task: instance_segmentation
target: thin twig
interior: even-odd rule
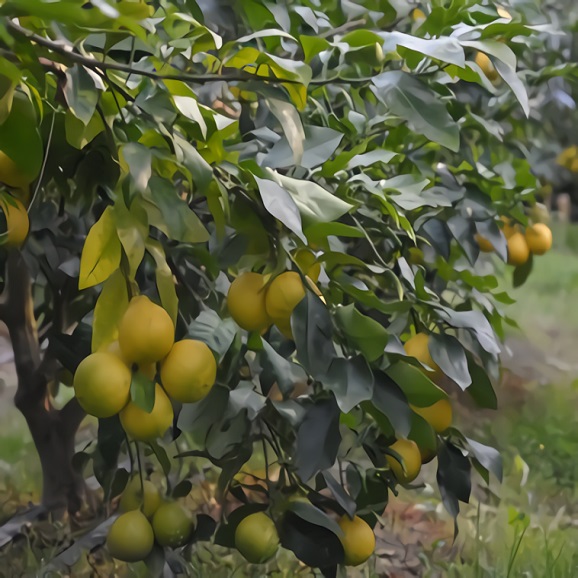
[[[39,191],[44,174],[51,146],[52,139],[54,126],[55,124],[56,113],[57,112],[53,111],[52,120],[47,143],[46,150],[43,161],[40,174],[37,182],[33,196],[29,204],[27,211],[29,212],[31,207],[35,201],[38,191]]]
[[[317,35],[318,38],[324,38],[324,39],[333,37],[350,30],[358,27],[366,25],[367,21],[363,18],[360,19],[349,21],[338,27],[328,30]]]
[[[136,69],[129,65],[107,61],[101,61],[75,52],[70,48],[51,40],[38,35],[8,20],[7,27],[11,31],[75,62],[93,70],[114,70],[132,75],[147,77],[156,80],[177,80],[200,84],[215,82],[237,82],[252,81],[281,84],[307,84],[317,86],[322,86],[330,84],[363,84],[371,81],[372,77],[354,78],[343,78],[339,76],[322,79],[312,79],[308,84],[299,79],[280,78],[271,76],[260,76],[244,72],[226,75],[209,73],[203,74],[180,73],[176,74],[163,74],[153,71]]]

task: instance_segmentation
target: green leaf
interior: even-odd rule
[[[406,121],[411,129],[446,147],[455,152],[459,150],[459,130],[458,126],[449,114],[445,106],[434,92],[426,85],[417,79],[402,71],[388,71],[377,76],[372,79],[376,96],[385,103],[389,110]]]
[[[120,270],[116,270],[105,282],[94,309],[92,337],[92,352],[97,351],[107,346],[118,338],[118,325],[122,317],[128,306],[129,299],[126,280]]]
[[[356,309],[354,303],[346,306],[337,308],[335,315],[337,322],[341,327],[347,336],[349,341],[370,361],[374,361],[383,355],[389,337],[387,332],[383,326],[373,319],[361,313]]]
[[[444,505],[449,513],[456,519],[459,512],[459,501],[468,502],[471,490],[471,482],[470,478],[471,466],[469,461],[456,446],[446,441],[440,448],[438,454],[438,460],[437,481]],[[457,525],[455,525],[455,534],[457,534]]]
[[[147,239],[149,231],[147,214],[138,199],[133,200],[129,210],[126,205],[123,198],[119,196],[114,206],[117,232],[129,264],[129,274],[132,279],[135,277],[137,270],[141,263],[145,252],[145,240]]]
[[[152,411],[155,401],[155,382],[139,371],[135,371],[132,375],[130,390],[131,399],[133,403],[148,413]]]
[[[326,50],[330,47],[330,43],[326,39],[313,36],[299,35],[299,40],[303,49],[305,62],[310,62],[313,57]]]
[[[66,81],[63,92],[70,110],[84,125],[88,125],[94,114],[99,100],[100,92],[104,87],[100,78],[93,72],[78,64],[76,64],[66,70]]]
[[[412,415],[405,392],[386,374],[382,372],[375,372],[374,379],[375,378],[373,396],[370,404],[387,419],[388,424],[382,424],[378,416],[372,413],[378,424],[386,435],[391,435],[393,432],[402,437],[406,437],[411,429],[411,423]],[[382,427],[389,424],[393,427],[394,432],[389,431],[389,427]]]
[[[186,243],[202,243],[207,241],[209,237],[208,231],[194,212],[179,195],[177,190],[170,181],[155,176],[150,179],[149,189],[144,196],[154,207],[149,204],[145,205],[149,217],[150,223],[162,230],[168,237]]]
[[[125,164],[137,190],[142,192],[146,190],[152,175],[152,153],[150,149],[139,143],[131,142],[123,146],[120,151],[121,157],[121,165]]]
[[[533,268],[533,256],[532,253],[526,262],[522,265],[515,267],[513,274],[513,287],[516,288],[521,286],[525,283],[529,276]]]
[[[113,207],[108,205],[100,218],[91,228],[84,243],[80,264],[79,286],[80,290],[102,283],[119,267],[121,255],[121,244],[116,229]]]
[[[156,283],[162,306],[169,314],[175,325],[176,325],[178,314],[178,298],[172,272],[167,262],[164,250],[161,244],[156,240],[149,238],[145,242],[146,249],[152,256],[156,264],[155,275]]]
[[[298,112],[293,104],[274,98],[267,98],[267,103],[272,113],[280,123],[286,139],[293,154],[292,164],[300,165],[302,161],[304,150],[305,132]]]
[[[293,199],[286,190],[274,181],[267,179],[261,179],[254,175],[265,208],[271,215],[283,223],[289,230],[293,232],[305,243],[307,242],[302,230],[301,216],[298,208]]]
[[[387,165],[392,159],[399,155],[398,153],[382,149],[375,149],[371,151],[361,154],[354,155],[349,161],[346,168],[349,170],[360,167],[367,167],[379,162]]]
[[[272,148],[262,161],[262,166],[269,167],[273,169],[288,168],[296,164],[308,169],[312,169],[324,163],[330,159],[341,142],[344,135],[330,128],[324,127],[319,127],[306,125],[304,128],[304,137],[302,154],[299,162],[295,161],[292,148],[287,138],[285,137],[276,142]],[[391,153],[394,157],[396,153]]]
[[[365,238],[364,232],[355,227],[341,223],[335,222],[330,223],[318,223],[311,225],[305,229],[305,234],[310,243],[316,243],[327,238],[329,236],[359,238]]]
[[[495,475],[497,479],[501,482],[503,477],[503,466],[500,454],[497,450],[489,446],[484,445],[479,442],[466,438],[467,444],[480,464]]]
[[[316,379],[323,380],[331,363],[336,356],[336,352],[331,338],[332,332],[331,319],[326,307],[314,293],[308,290],[305,297],[295,308],[291,320],[292,331],[295,338],[297,353],[297,358],[306,370]]]
[[[10,114],[0,126],[0,149],[13,160],[21,171],[31,180],[38,176],[43,161],[43,149],[41,137],[38,131],[36,115],[32,102],[19,90],[14,93]]]
[[[237,332],[236,325],[232,319],[221,319],[215,311],[211,310],[207,310],[201,312],[197,318],[191,323],[188,329],[188,335],[190,338],[197,339],[206,343],[213,352],[221,359],[227,352],[231,346]]]
[[[451,326],[457,328],[466,328],[475,334],[480,345],[490,354],[499,354],[501,350],[494,332],[488,320],[481,311],[455,311],[448,307],[437,305],[440,316]]]
[[[353,206],[340,199],[326,190],[316,183],[311,181],[306,181],[282,175],[270,169],[267,169],[269,176],[289,193],[292,197],[300,211],[303,223],[305,227],[315,223],[332,221],[337,219],[349,211]]]
[[[394,364],[387,369],[385,373],[398,384],[411,404],[420,407],[427,407],[442,399],[447,399],[447,394],[435,384],[417,367],[401,361]]]
[[[188,496],[192,489],[192,484],[189,479],[184,479],[179,482],[172,490],[172,497],[176,499],[180,498],[184,498]]]
[[[490,409],[497,409],[498,405],[497,398],[491,382],[485,370],[475,362],[471,355],[468,355],[468,368],[473,382],[467,390],[469,394],[480,407]]]
[[[373,385],[374,381],[372,372],[366,360],[361,355],[346,359],[339,357],[334,358],[323,380],[323,385],[326,389],[330,389],[334,394],[340,409],[344,413],[348,413],[361,402],[371,399],[373,394]]]
[[[175,151],[177,160],[190,172],[193,178],[193,182],[197,190],[202,193],[208,188],[213,178],[213,171],[211,167],[191,144],[179,136],[174,136]]]
[[[295,463],[299,477],[306,483],[318,472],[332,467],[336,459],[341,439],[339,428],[339,418],[340,412],[334,398],[319,400],[309,408],[297,432]],[[316,443],[311,443],[313,439]]]
[[[290,504],[288,510],[310,523],[326,528],[338,536],[343,536],[343,532],[340,527],[334,519],[329,517],[326,513],[309,502],[293,500]]]
[[[414,412],[412,414],[412,422],[411,429],[408,435],[408,439],[413,440],[419,446],[420,450],[437,454],[437,437],[435,432],[429,423],[419,415]]]
[[[207,125],[200,108],[195,93],[188,85],[181,81],[173,80],[164,80],[164,84],[172,95],[172,99],[178,111],[186,118],[195,122],[199,127],[204,139],[207,135]]]
[[[293,392],[295,384],[307,381],[307,375],[303,368],[299,365],[290,361],[282,356],[264,339],[262,338],[263,352],[260,356],[261,362],[264,372],[272,375],[276,381],[281,392],[285,395],[289,395]]]
[[[431,355],[433,359],[444,373],[449,377],[464,391],[471,383],[471,377],[468,370],[468,365],[464,348],[454,336],[446,334],[431,333],[429,338],[428,345]]]
[[[527,118],[530,116],[530,111],[529,100],[525,85],[518,76],[515,69],[511,67],[499,60],[495,62],[496,69],[500,75],[509,86],[520,104]]]
[[[431,58],[455,65],[461,68],[465,68],[465,56],[464,51],[458,40],[444,36],[437,38],[431,38],[427,39],[414,36],[397,31],[392,32],[384,32],[379,35],[384,39],[383,46],[384,52],[394,52],[398,46],[413,50]]]
[[[86,125],[80,120],[69,110],[65,115],[65,131],[67,142],[77,149],[81,150],[103,131],[105,127],[101,117],[98,113],[95,113]]]

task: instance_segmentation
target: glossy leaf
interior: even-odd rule
[[[118,338],[118,325],[128,305],[129,300],[126,280],[119,269],[110,276],[104,284],[94,310],[92,337],[92,351],[94,352],[104,348]]]
[[[79,289],[84,289],[98,284],[106,280],[119,267],[121,254],[121,244],[116,231],[116,226],[113,209],[110,205],[105,210],[98,221],[91,228],[84,244],[80,264]]]

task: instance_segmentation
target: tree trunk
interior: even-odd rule
[[[0,301],[0,317],[7,325],[12,343],[18,381],[15,404],[25,418],[40,458],[43,478],[42,504],[47,510],[56,514],[73,513],[80,509],[85,495],[85,485],[82,476],[73,470],[72,460],[75,450],[75,434],[85,414],[75,398],[59,411],[51,406],[48,395],[48,385],[53,378],[57,365],[54,359],[47,353],[42,356],[34,314],[30,278],[25,262],[18,251],[11,251],[8,256],[6,267],[6,285]]]
[[[40,459],[43,479],[42,494],[42,504],[46,510],[59,515],[66,512],[75,513],[81,508],[85,494],[85,487],[83,477],[73,469],[72,461],[75,451],[75,439],[76,427],[72,428],[57,410],[48,410],[40,404],[31,407],[26,402],[20,403],[18,397],[14,400],[18,408],[25,417]]]

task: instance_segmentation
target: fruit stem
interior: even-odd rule
[[[137,441],[135,441],[136,451],[138,466],[139,474],[141,489],[141,512],[144,505],[144,484],[142,466],[141,461],[140,450],[139,445]]]
[[[134,470],[134,456],[132,450],[130,446],[130,441],[125,431],[125,437],[127,449],[127,453],[129,458],[130,467],[131,475]]]
[[[268,490],[270,486],[269,473],[269,462],[267,453],[267,449],[265,437],[263,430],[262,423],[261,426],[261,439],[265,464],[265,475],[267,484],[267,488]]]

